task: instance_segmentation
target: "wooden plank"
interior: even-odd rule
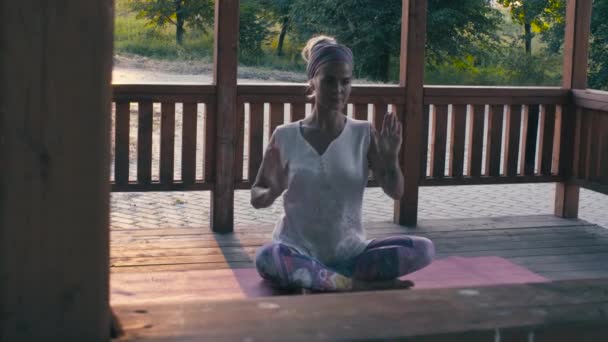
[[[358,103],[360,104],[355,104],[353,107],[354,111],[353,115],[355,119],[359,120],[363,120],[367,121],[368,117],[368,104],[364,103]]]
[[[130,106],[129,102],[116,102],[115,137],[115,182],[118,184],[127,184],[129,180],[129,155],[130,133]]]
[[[485,105],[474,105],[473,110],[472,117],[471,141],[469,145],[471,152],[471,167],[468,171],[472,177],[477,177],[481,176],[482,168],[483,142],[485,114]]]
[[[0,210],[0,341],[108,341],[110,330],[108,297],[109,203],[111,107],[111,88],[113,29],[112,3],[103,0],[54,2],[2,1],[0,7]],[[117,125],[120,181],[126,181],[128,158],[128,101],[118,101]]]
[[[140,306],[119,305],[116,312],[127,327],[125,339],[140,338],[153,338],[178,339],[185,336],[199,340],[238,340],[245,336],[258,341],[275,334],[303,341],[318,339],[319,333],[327,340],[373,340],[377,339],[439,341],[478,341],[501,340],[500,336],[511,337],[521,333],[527,341],[530,335],[536,336],[535,341],[564,341],[563,336],[580,340],[597,340],[606,334],[606,318],[601,314],[608,306],[605,291],[607,280],[589,280],[585,281],[567,281],[555,283],[515,285],[468,289],[467,295],[460,289],[440,289],[420,291],[389,291],[341,294],[328,294],[321,296],[297,296],[225,301],[178,303],[158,303],[146,305],[144,312]],[[229,318],[236,313],[251,318],[236,325]],[[179,322],[165,317],[180,317]],[[365,321],[359,320],[365,311]],[[445,322],[439,326],[431,322]],[[423,317],[413,321],[410,317]],[[301,329],[302,326],[316,329]],[[275,324],[261,324],[270,321]]]
[[[237,132],[236,150],[235,157],[235,182],[242,181],[243,179],[244,148],[245,134],[245,104],[240,102],[239,102],[237,106],[237,123],[236,121],[237,128],[236,130]]]
[[[592,109],[605,112],[608,111],[608,92],[604,91],[595,90],[587,89],[572,89],[574,104],[578,107],[582,107],[588,109]]]
[[[251,103],[250,105],[249,146],[249,163],[248,176],[251,183],[255,180],[258,171],[262,161],[264,149],[263,147],[264,121],[264,107],[263,103]]]
[[[598,174],[601,178],[600,179],[600,183],[604,185],[608,185],[608,115],[605,116],[606,112],[602,117],[600,132],[601,132],[601,140],[598,157],[599,160],[598,165],[599,167]]]
[[[208,85],[189,85],[181,84],[177,85],[171,84],[113,84],[112,86],[113,96],[132,97],[143,95],[149,96],[164,95],[187,96],[198,96],[202,95],[204,96],[215,95],[215,86],[210,84]],[[151,101],[156,101],[156,99],[147,99]],[[182,101],[183,99],[178,100]]]
[[[421,167],[420,176],[421,180],[427,177],[427,169],[428,165],[433,165],[433,149],[431,148],[429,157],[429,153],[428,143],[429,139],[429,124],[431,112],[431,105],[425,105],[422,119],[422,123],[421,136],[422,134],[421,143]],[[431,139],[434,139],[434,131],[431,135]]]
[[[394,221],[404,225],[413,225],[417,223],[418,200],[418,184],[421,177],[420,173],[421,151],[420,146],[422,139],[422,118],[424,111],[424,87],[423,89],[426,31],[426,19],[427,5],[426,1],[417,1],[403,0],[402,15],[399,84],[404,90],[399,97],[405,102],[402,119],[404,124],[402,153],[401,166],[404,173],[404,193],[403,198],[395,203]]]
[[[459,177],[463,176],[465,144],[466,123],[467,109],[467,105],[454,105],[452,110],[451,141],[452,148],[450,150],[452,158],[451,157],[450,168],[448,174],[453,177]]]
[[[141,192],[184,191],[194,191],[213,190],[213,184],[201,181],[196,181],[193,183],[184,183],[181,181],[175,181],[172,183],[164,183],[153,181],[147,184],[142,184],[135,182],[131,182],[122,185],[111,183],[111,192]]]
[[[205,132],[204,155],[204,179],[206,183],[213,183],[215,180],[215,161],[216,123],[217,112],[216,110],[215,101],[210,101],[205,103],[205,111],[204,115],[205,123]]]
[[[148,184],[151,182],[152,154],[152,137],[153,107],[151,102],[141,102],[139,103],[138,137],[137,154],[138,158],[137,169],[137,181],[142,184]]]
[[[544,110],[543,114],[544,122],[544,126],[542,126],[543,133],[542,135],[543,137],[540,150],[541,152],[541,174],[548,175],[552,174],[553,152],[553,144],[555,128],[555,106],[549,105],[543,105]]]
[[[434,121],[435,132],[433,144],[434,156],[434,160],[432,177],[437,178],[444,178],[445,173],[447,130],[448,108],[445,104],[439,106],[435,106],[435,123]]]
[[[425,98],[441,97],[446,98],[455,98],[459,97],[474,98],[498,98],[521,97],[565,97],[569,96],[569,92],[559,87],[530,87],[508,86],[446,86],[424,85],[424,94]],[[499,103],[491,103],[490,102],[474,102],[470,104],[501,104]]]
[[[592,111],[588,111],[587,114],[589,117],[589,121],[590,125],[587,138],[588,139],[586,167],[585,178],[590,181],[594,181],[596,176],[598,153],[599,123],[600,125],[598,112]]]
[[[579,176],[581,178],[588,180],[589,175],[588,174],[590,159],[591,132],[592,128],[591,123],[591,116],[588,110],[582,110],[582,121],[581,136],[580,153]]]
[[[175,130],[175,103],[169,103],[165,102],[161,104],[161,132],[160,155],[160,183],[172,183],[174,179],[174,152]]]
[[[507,147],[505,155],[505,158],[507,166],[504,173],[508,176],[516,176],[518,173],[519,142],[520,138],[521,120],[521,106],[517,105],[510,105],[507,119],[506,139],[505,143]]]
[[[563,178],[559,176],[554,176],[534,175],[530,176],[520,175],[515,176],[487,176],[471,177],[467,176],[461,177],[427,178],[420,181],[420,186],[444,186],[467,185],[498,184],[510,184],[533,183],[550,183],[563,181]]]
[[[186,184],[191,184],[195,182],[196,170],[196,157],[197,113],[197,103],[183,103],[182,150],[182,182]]]
[[[504,105],[491,105],[488,117],[488,146],[486,150],[486,174],[490,176],[499,176],[500,174],[502,143],[502,132],[504,109]]]
[[[284,104],[282,103],[270,103],[270,125],[269,134],[271,134],[272,135],[276,128],[284,122]]]
[[[306,116],[305,107],[305,103],[292,103],[291,106],[291,121],[294,122],[301,120]]]

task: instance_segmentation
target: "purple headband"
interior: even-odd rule
[[[314,46],[311,52],[309,61],[307,67],[307,76],[309,80],[313,78],[319,67],[324,64],[330,62],[344,62],[353,65],[353,55],[351,50],[344,45],[335,43],[321,43]]]

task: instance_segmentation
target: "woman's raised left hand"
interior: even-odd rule
[[[398,156],[402,142],[402,126],[396,114],[387,112],[385,116],[380,134],[378,138],[378,149],[380,154],[384,157],[391,158],[395,158]]]

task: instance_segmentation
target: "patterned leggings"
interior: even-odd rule
[[[260,276],[280,288],[305,288],[317,291],[335,291],[352,289],[353,280],[374,281],[382,281],[391,280],[418,270],[430,264],[434,256],[435,249],[433,243],[427,238],[403,235],[372,240],[363,252],[344,264],[328,266],[313,258],[300,253],[292,247],[279,243],[271,243],[257,249],[255,262],[257,270]]]

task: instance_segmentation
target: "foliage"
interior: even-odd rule
[[[512,19],[517,23],[524,27],[524,33],[521,37],[525,44],[525,49],[526,53],[531,54],[531,43],[535,33],[542,33],[550,29],[552,25],[559,23],[563,23],[564,13],[566,4],[564,0],[497,0],[498,3],[510,9]]]
[[[146,19],[149,25],[160,27],[167,25],[172,25],[176,26],[176,40],[178,44],[182,44],[182,39],[186,26],[194,29],[203,30],[213,25],[214,17],[214,0],[130,0],[131,9],[137,12],[137,17],[141,19]]]
[[[593,0],[593,6],[591,28],[590,55],[589,66],[589,88],[608,90],[608,21],[605,19],[608,18],[608,0]]]
[[[352,48],[356,59],[356,75],[387,82],[389,75],[391,56],[399,56],[401,29],[401,0],[387,0],[379,7],[376,0],[356,0],[335,2],[328,0],[296,0],[292,6],[292,18],[296,32],[302,41],[315,34],[324,33],[336,36],[339,40]],[[428,58],[431,63],[439,65],[452,56],[464,57],[472,53],[481,53],[497,42],[498,38],[494,33],[499,23],[499,13],[491,7],[491,0],[472,0],[454,1],[428,0],[427,38],[427,50]]]
[[[240,10],[239,27],[239,53],[242,61],[246,62],[252,62],[259,56],[263,56],[262,45],[269,33],[269,23],[261,16],[259,14],[261,10],[259,2],[252,0],[241,0],[239,10]]]

